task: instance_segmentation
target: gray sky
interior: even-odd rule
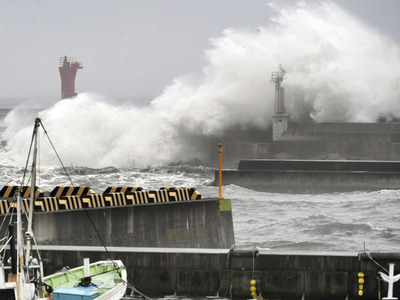
[[[270,18],[274,13],[265,0],[120,0],[57,0],[1,0],[0,5],[0,100],[9,97],[32,98],[51,98],[58,99],[60,94],[60,80],[58,72],[58,58],[65,55],[76,57],[83,65],[84,69],[78,71],[76,86],[77,92],[91,92],[108,95],[114,98],[152,98],[162,93],[163,89],[177,76],[201,72],[205,62],[204,51],[210,48],[210,38],[217,37],[227,28],[244,28],[256,30],[260,26],[268,26]],[[345,8],[364,22],[400,43],[400,0],[336,0],[335,2]]]

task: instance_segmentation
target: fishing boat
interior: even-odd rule
[[[33,300],[56,299],[60,300],[73,299],[105,299],[114,300],[121,299],[125,294],[127,286],[127,273],[123,264],[120,260],[100,261],[90,264],[88,259],[84,259],[83,266],[71,269],[67,267],[54,274],[44,277],[43,273],[43,261],[38,250],[33,253],[32,243],[36,243],[32,229],[33,217],[33,205],[39,191],[35,186],[36,180],[37,143],[38,129],[42,121],[37,117],[34,127],[30,152],[33,145],[33,156],[31,174],[31,186],[22,186],[15,192],[15,196],[7,206],[9,208],[1,223],[2,227],[7,221],[9,222],[8,233],[4,239],[0,251],[1,258],[0,263],[0,300]],[[27,229],[23,231],[23,221],[22,216],[23,212],[27,213]],[[15,214],[17,227],[15,237],[14,230]],[[21,197],[26,194],[30,195],[28,199]],[[25,179],[26,172],[24,172],[23,183]],[[6,259],[9,255],[11,259]]]
[[[55,290],[52,293],[52,299],[64,300],[71,299],[94,299],[98,300],[107,299],[107,300],[120,299],[125,295],[126,289],[126,283],[127,273],[123,263],[119,260],[98,261],[95,263],[89,264],[89,259],[84,259],[84,265],[73,269],[65,268],[61,271],[46,277],[43,280],[45,287],[50,287]]]

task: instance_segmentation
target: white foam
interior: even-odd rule
[[[288,111],[292,118],[312,117],[317,121],[374,121],[379,117],[400,117],[400,83],[400,50],[397,44],[374,29],[364,24],[332,2],[314,4],[298,4],[291,7],[278,8],[275,3],[276,15],[268,26],[256,29],[226,29],[220,37],[211,39],[211,48],[205,53],[206,63],[200,76],[183,76],[175,79],[160,96],[153,100],[150,107],[138,107],[128,104],[121,104],[102,96],[90,94],[80,94],[77,98],[60,101],[51,108],[43,111],[39,115],[54,140],[54,144],[67,164],[83,165],[91,167],[117,166],[160,165],[172,162],[201,158],[210,151],[201,138],[217,137],[221,139],[227,129],[233,126],[265,128],[270,125],[274,106],[274,85],[270,80],[271,72],[278,70],[279,63],[286,69],[287,74],[283,82],[286,91]],[[11,113],[4,121],[7,128],[2,137],[8,141],[9,155],[25,157],[27,152],[26,142],[30,137],[34,120]]]

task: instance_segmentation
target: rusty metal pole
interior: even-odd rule
[[[221,142],[218,146],[219,158],[219,192],[218,199],[223,199],[222,194],[222,144]]]

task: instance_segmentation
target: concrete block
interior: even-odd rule
[[[216,295],[219,290],[220,285],[219,276],[219,272],[210,270],[198,270],[194,271],[186,270],[177,270],[177,296],[182,295],[195,297],[204,296],[211,296]]]
[[[173,295],[176,290],[176,270],[166,269],[161,268],[153,269],[143,268],[139,268],[134,270],[135,278],[135,286],[139,291],[147,296],[151,297],[155,297],[157,296],[161,297],[167,295]]]
[[[251,279],[255,279],[257,283],[256,285],[257,291],[257,295],[261,291],[262,293],[261,280],[261,272],[257,271],[254,272],[254,278],[253,275],[253,271],[251,270],[246,271],[242,270],[231,271],[232,299],[251,299],[250,282]]]
[[[283,271],[267,271],[261,273],[261,284],[262,294],[265,299],[301,299],[304,292],[305,273],[301,271],[299,272],[281,270]]]
[[[305,299],[310,300],[321,300],[319,299],[330,300],[345,299],[347,295],[348,289],[348,274],[345,272],[305,272]]]
[[[256,263],[256,268],[263,270],[310,271],[343,271],[356,270],[359,263],[356,256],[345,256],[321,255],[318,251],[312,252],[310,251],[308,255],[296,255],[274,254],[270,255],[266,254],[261,254],[257,256]]]

